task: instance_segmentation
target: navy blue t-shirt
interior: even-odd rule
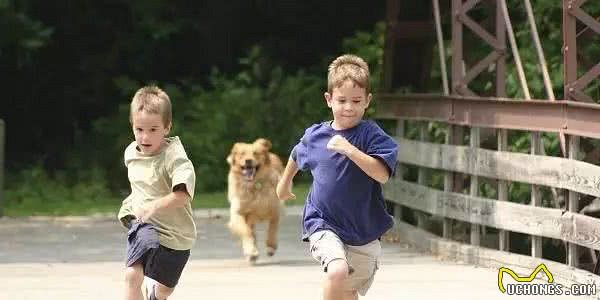
[[[387,167],[390,175],[394,174],[396,162],[398,147],[395,141],[380,128],[375,122],[362,120],[357,126],[343,130],[335,130],[330,126],[331,121],[316,124],[308,128],[298,144],[293,148],[291,157],[296,163],[299,169],[304,171],[310,170],[313,178],[313,182],[305,203],[303,218],[303,240],[307,241],[309,236],[316,231],[328,229],[336,233],[345,244],[357,246],[366,244],[380,237],[393,226],[393,219],[386,211],[381,184],[369,176],[345,155],[327,149],[326,145],[333,136],[338,134],[342,136],[361,151],[382,161]]]

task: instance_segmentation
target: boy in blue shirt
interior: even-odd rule
[[[384,204],[381,184],[385,183],[394,172],[397,155],[397,143],[374,122],[361,119],[373,96],[369,92],[369,69],[363,59],[353,55],[341,55],[330,64],[328,75],[328,90],[324,95],[327,104],[332,110],[334,120],[313,125],[308,128],[298,144],[293,149],[288,163],[276,190],[278,197],[283,200],[296,198],[291,191],[293,178],[299,170],[310,170],[313,177],[313,182],[305,204],[303,216],[303,241],[309,241],[311,254],[322,266],[326,274],[323,289],[323,298],[327,300],[342,300],[358,299],[358,294],[365,295],[373,280],[381,253],[380,237],[393,226],[393,219],[387,212]]]

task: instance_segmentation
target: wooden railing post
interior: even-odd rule
[[[444,192],[453,192],[454,187],[454,183],[453,172],[449,171],[444,171]],[[451,239],[452,230],[451,219],[444,217],[443,220],[443,237],[447,239]],[[445,144],[449,145],[454,143],[454,125],[447,124],[447,128],[445,138]]]
[[[4,166],[5,166],[4,162],[5,156],[4,157],[5,141],[5,123],[1,118],[0,120],[0,216],[3,216],[3,206],[5,205],[4,182]]]
[[[531,155],[538,155],[542,153],[542,148],[540,134],[539,132],[531,132]],[[531,236],[531,256],[542,258],[542,237],[538,236]],[[542,202],[540,188],[538,185],[531,185],[531,198],[530,205],[535,206],[542,206]]]
[[[471,223],[470,239],[471,245],[480,246],[480,238],[481,226],[474,223]],[[473,150],[479,148],[480,144],[480,132],[479,128],[475,127],[471,127],[470,132],[470,146]],[[477,197],[479,193],[479,176],[471,175],[470,178],[470,196]]]
[[[568,147],[569,147],[568,154],[568,158],[573,160],[577,160],[580,146],[580,140],[579,136],[571,135],[568,136],[569,140]],[[578,266],[578,256],[577,245],[573,243],[568,243],[567,263],[569,266],[576,267]],[[569,190],[568,195],[568,208],[569,212],[573,213],[577,213],[578,211],[579,193]]]
[[[509,231],[501,229],[499,231],[499,251],[509,251],[510,247]],[[508,182],[504,180],[498,180],[498,201],[509,201],[508,190]],[[508,141],[508,133],[506,129],[498,129],[498,151],[508,151],[507,139]]]
[[[403,119],[398,119],[396,129],[395,136],[399,138],[404,138],[404,134],[405,130],[404,121]],[[394,216],[397,220],[401,220],[402,218],[402,208],[401,204],[396,203],[393,208]],[[403,180],[403,169],[402,165],[398,165],[396,168],[395,173],[395,178],[399,178],[399,180]],[[396,183],[394,181],[392,189],[395,190],[393,194],[396,198],[397,193],[395,192],[396,190],[396,186],[395,188]],[[398,146],[402,148],[402,145]]]
[[[506,55],[504,51],[498,59],[496,63],[495,86],[497,97],[506,97]],[[496,24],[495,28],[498,44],[503,46],[506,45],[506,25],[504,21],[502,9],[502,4],[500,1],[496,1]],[[500,229],[498,234],[499,238],[499,251],[510,251],[510,244],[509,231]],[[505,129],[498,129],[498,151],[508,151],[508,131]],[[508,182],[504,180],[498,180],[498,188],[497,192],[499,201],[509,201],[508,186]]]
[[[428,142],[428,134],[427,121],[418,121],[419,135],[419,140],[423,142]],[[425,186],[427,185],[427,170],[422,167],[418,167],[418,178],[417,180],[418,184]],[[419,211],[415,211],[417,219],[417,224],[419,228],[426,228],[426,216],[423,212]]]

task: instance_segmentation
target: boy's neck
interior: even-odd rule
[[[151,154],[147,154],[143,153],[139,147],[140,146],[136,146],[136,149],[138,153],[142,156],[145,156],[150,157],[155,156],[163,152],[168,145],[169,144],[168,139],[169,138],[165,136],[163,139],[159,148],[156,152]]]
[[[357,126],[362,120],[362,119],[360,120],[355,124],[351,126],[345,127],[346,126],[342,126],[336,122],[335,118],[334,120],[331,121],[329,125],[331,125],[329,126],[335,130],[345,130],[353,128]]]

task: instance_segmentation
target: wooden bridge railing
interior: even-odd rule
[[[5,139],[5,123],[1,118],[0,120],[0,216],[4,215],[3,214],[3,209],[2,209],[5,202],[4,191],[4,163],[5,155],[4,157]]]
[[[420,170],[417,182],[406,181],[401,170],[384,187],[384,194],[387,200],[395,204],[396,226],[402,238],[418,247],[427,249],[439,255],[491,267],[509,267],[528,275],[540,263],[545,263],[558,283],[593,283],[600,286],[600,277],[582,268],[577,263],[577,253],[568,251],[565,264],[542,258],[541,237],[556,239],[569,244],[571,250],[577,245],[600,251],[600,219],[588,216],[571,209],[542,206],[539,199],[527,205],[508,201],[507,182],[519,182],[532,185],[534,191],[539,186],[568,190],[571,194],[585,194],[600,198],[600,167],[575,159],[578,147],[569,148],[575,153],[566,158],[541,155],[534,147],[530,154],[506,151],[506,130],[523,130],[537,132],[551,132],[591,138],[600,138],[600,105],[563,101],[521,101],[493,98],[477,98],[431,95],[379,95],[377,101],[377,118],[399,120],[396,136],[400,149],[398,160],[400,164],[435,170],[446,173],[444,190],[429,187]],[[405,119],[421,121],[417,126],[422,131],[424,123],[433,121],[445,123],[450,127],[466,126],[495,129],[498,137],[498,150],[480,149],[477,131],[471,131],[471,143],[464,145],[447,137],[446,144],[425,141],[424,134],[419,134],[419,140],[406,139],[404,132]],[[420,227],[415,227],[401,219],[402,208],[415,210],[417,219],[422,219],[426,213],[443,219],[443,233],[439,236]],[[530,256],[510,252],[505,232],[517,232],[531,236],[534,246]],[[470,243],[453,240],[451,236],[451,219],[470,223]],[[497,200],[478,196],[478,178],[489,178],[498,182]],[[493,227],[499,230],[497,247],[480,246],[480,226]],[[472,177],[470,191],[464,194],[461,188],[452,187],[451,174],[465,173]]]

